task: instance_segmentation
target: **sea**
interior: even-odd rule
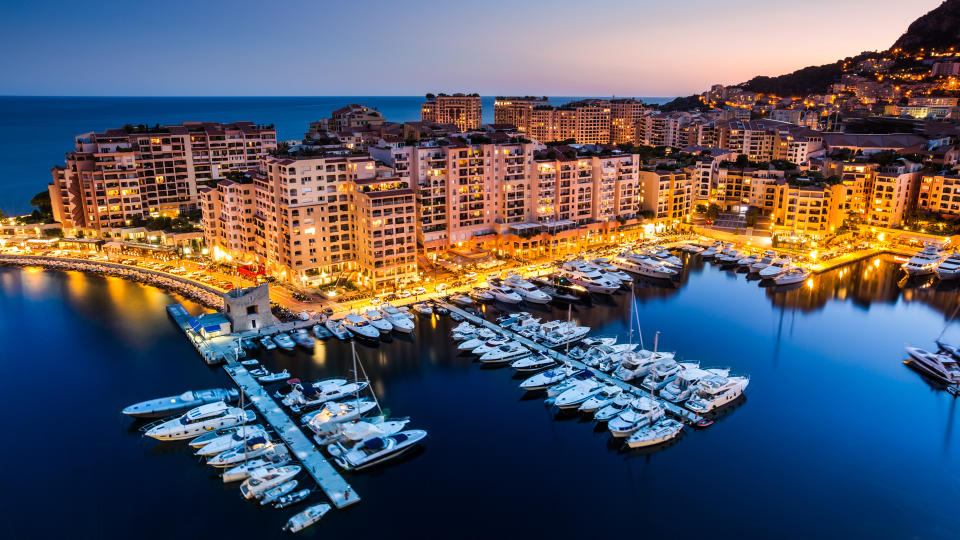
[[[329,116],[332,111],[352,103],[358,103],[376,108],[390,121],[419,121],[422,96],[330,96],[308,97],[46,97],[0,96],[0,210],[11,216],[31,212],[29,202],[33,195],[44,190],[51,179],[50,168],[64,163],[64,154],[72,150],[74,137],[79,134],[132,124],[179,123],[185,121],[208,121],[223,122],[250,121],[262,124],[272,124],[277,128],[279,140],[300,139],[308,129],[309,123]],[[484,123],[492,123],[494,96],[483,96],[482,101]],[[551,103],[560,105],[583,97],[550,97]],[[643,102],[661,104],[673,99],[662,97],[642,97]]]
[[[372,345],[357,344],[357,354],[387,415],[411,417],[409,427],[429,431],[421,447],[398,460],[367,472],[343,474],[363,500],[345,510],[334,510],[301,536],[308,538],[522,538],[807,539],[812,538],[955,539],[960,528],[960,434],[958,429],[960,402],[904,364],[904,343],[931,349],[937,336],[960,343],[960,326],[951,320],[957,305],[957,287],[902,279],[897,260],[880,256],[816,276],[807,284],[788,289],[770,288],[692,257],[677,284],[639,282],[636,289],[573,307],[569,316],[600,334],[675,352],[679,358],[751,377],[746,396],[704,429],[686,428],[681,438],[664,447],[631,452],[587,416],[559,412],[518,388],[522,379],[509,368],[487,369],[455,349],[448,335],[455,323],[443,316],[418,317],[415,333]],[[145,438],[120,409],[136,401],[230,384],[222,369],[207,367],[166,315],[164,305],[181,301],[195,314],[200,307],[150,286],[81,273],[0,267],[0,339],[4,368],[0,383],[0,462],[5,463],[3,538],[279,538],[281,525],[304,506],[275,511],[244,500],[235,485],[226,485],[182,443],[164,443]],[[329,339],[308,350],[254,354],[271,370],[286,369],[303,380],[352,375],[351,345]],[[542,320],[566,319],[566,308],[523,306]],[[635,302],[640,332],[631,334],[631,305]],[[490,319],[511,309],[489,305],[483,309]],[[319,491],[309,498],[315,504],[325,500]],[[301,474],[300,486],[311,487],[313,482]]]

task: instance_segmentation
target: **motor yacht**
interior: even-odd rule
[[[711,259],[716,256],[718,250],[722,252],[723,247],[722,243],[718,241],[708,247],[699,254],[705,259]]]
[[[470,298],[478,302],[491,302],[495,300],[495,297],[490,292],[479,287],[476,287],[467,293]]]
[[[360,420],[341,424],[336,437],[328,438],[326,442],[321,442],[320,436],[316,434],[315,439],[322,445],[326,444],[326,451],[332,456],[337,456],[354,448],[365,441],[374,438],[392,435],[403,430],[409,421],[409,418],[387,420],[381,416],[370,421]]]
[[[755,254],[751,254],[745,256],[737,261],[737,265],[742,268],[746,267],[748,268],[760,259],[760,256]]]
[[[665,416],[665,409],[661,403],[646,396],[642,396],[633,400],[628,408],[615,417],[608,421],[608,428],[614,437],[625,437],[633,433],[642,427],[653,423]]]
[[[590,331],[590,327],[580,326],[571,321],[564,321],[556,320],[541,325],[537,335],[538,340],[548,347],[554,348],[578,341],[587,335]]]
[[[308,331],[305,329],[300,329],[290,335],[292,340],[298,345],[306,349],[311,350],[313,349],[316,342],[315,338],[309,335]]]
[[[936,271],[937,276],[942,280],[952,280],[960,277],[960,253],[954,252],[947,257],[937,266]]]
[[[960,385],[960,366],[958,366],[958,360],[949,354],[939,354],[930,352],[923,349],[908,346],[904,348],[911,358],[908,364],[924,374],[942,383],[949,385]]]
[[[730,249],[720,254],[715,257],[715,261],[720,263],[722,265],[727,265],[738,264],[739,260],[745,257],[745,254],[739,251],[734,249]]]
[[[465,340],[458,344],[457,349],[460,351],[472,351],[477,348],[482,346],[489,341],[497,339],[506,342],[506,338],[500,336],[492,330],[484,328],[475,333],[476,336]]]
[[[288,406],[294,412],[300,412],[313,407],[319,406],[326,402],[341,399],[353,395],[366,389],[369,383],[365,381],[358,381],[356,382],[350,382],[339,386],[318,388],[316,386],[308,384],[301,387],[301,391],[296,393],[292,393],[282,400],[283,404]]]
[[[374,340],[379,338],[380,331],[375,328],[363,317],[354,313],[350,313],[341,321],[345,328],[358,337]]]
[[[247,478],[239,488],[243,496],[248,499],[259,497],[263,493],[272,488],[280,485],[290,480],[301,471],[301,467],[296,465],[288,465],[275,468],[270,472],[261,476]]]
[[[928,244],[921,250],[915,254],[906,262],[900,266],[909,276],[919,276],[928,275],[934,273],[938,267],[945,258],[945,256],[939,247],[933,244]]]
[[[607,422],[616,417],[623,412],[625,412],[636,397],[634,394],[627,392],[622,392],[616,395],[612,401],[597,410],[594,415],[594,419],[600,422]]]
[[[785,257],[773,261],[766,267],[758,271],[758,273],[761,278],[767,279],[771,279],[792,268],[793,266],[790,257]]]
[[[231,435],[241,428],[248,427],[245,425],[238,425],[230,427],[212,430],[192,439],[188,443],[188,445],[193,448],[200,448],[215,439],[227,435]]]
[[[583,300],[589,300],[589,293],[585,287],[576,284],[566,278],[559,275],[551,275],[532,279],[531,281],[535,284],[543,291],[550,295],[553,300],[566,303],[571,303]]]
[[[413,309],[417,314],[427,316],[432,315],[434,311],[431,305],[425,302],[421,302],[413,305]]]
[[[387,319],[383,315],[378,309],[371,308],[364,311],[362,315],[369,323],[373,327],[378,330],[380,334],[388,334],[393,331],[394,325]]]
[[[508,337],[499,335],[485,341],[479,346],[472,349],[471,353],[476,355],[481,356],[501,346],[511,342],[513,340]]]
[[[276,445],[272,453],[256,458],[248,460],[245,462],[230,468],[225,469],[221,476],[224,483],[228,483],[243,480],[251,476],[261,475],[267,473],[272,468],[288,464],[290,457],[285,445]]]
[[[236,389],[213,388],[204,390],[188,391],[176,396],[164,397],[141,402],[129,406],[121,410],[123,414],[137,418],[160,418],[181,413],[185,411],[205,404],[217,402],[232,402],[238,400],[239,394]]]
[[[666,248],[662,246],[656,246],[647,252],[661,262],[675,269],[682,269],[683,263],[681,259],[672,253]]]
[[[576,358],[589,367],[598,368],[608,359],[612,356],[632,351],[638,347],[638,344],[621,344],[617,345],[595,345],[587,349],[580,358]]]
[[[246,425],[232,433],[220,436],[211,440],[207,443],[200,447],[196,454],[200,456],[212,456],[241,446],[247,441],[259,437],[266,437],[266,432],[262,425],[256,424],[252,425]]]
[[[679,248],[680,250],[688,253],[695,253],[693,254],[702,253],[705,249],[705,248],[696,244],[685,244]]]
[[[563,380],[546,388],[547,404],[551,404],[555,398],[567,390],[576,387],[584,381],[594,379],[594,374],[588,370],[584,370],[574,374],[574,375]]]
[[[561,409],[579,408],[582,403],[601,392],[605,385],[595,379],[592,378],[581,381],[574,387],[570,388],[559,394],[557,396],[553,403],[556,406]]]
[[[642,427],[635,431],[626,441],[627,446],[631,448],[638,448],[652,446],[670,441],[681,434],[683,428],[683,424],[675,419],[669,418],[662,418],[655,423]]]
[[[700,380],[692,396],[685,402],[685,407],[694,412],[704,414],[712,411],[735,400],[742,394],[749,383],[749,378],[740,376],[731,376],[727,377],[716,374],[710,374]]]
[[[624,381],[628,381],[646,376],[657,362],[667,359],[672,359],[675,354],[668,352],[655,352],[644,349],[642,350],[629,352],[622,355],[622,359],[619,366],[614,371],[613,376]]]
[[[574,269],[565,271],[561,275],[574,283],[583,287],[590,292],[604,294],[611,294],[620,289],[620,282],[616,282],[601,274],[598,269],[591,269],[580,267],[570,267]]]
[[[941,351],[946,353],[950,355],[959,360],[960,360],[960,347],[955,346],[944,341],[939,338],[936,343]]]
[[[538,354],[514,360],[509,366],[519,372],[530,372],[542,370],[556,365],[557,361],[543,354]]]
[[[413,319],[408,313],[400,311],[392,305],[386,304],[379,309],[382,318],[389,322],[392,326],[392,329],[402,333],[412,333],[415,327]]]
[[[461,307],[471,306],[475,303],[469,296],[461,294],[457,294],[450,297],[450,302]]]
[[[591,261],[592,265],[600,269],[603,273],[603,275],[618,281],[622,284],[629,284],[633,282],[633,277],[616,266],[609,259],[603,258],[598,258]]]
[[[551,296],[540,290],[530,282],[517,275],[509,275],[504,282],[508,286],[525,301],[535,304],[545,304],[551,301]]]
[[[773,278],[775,285],[787,285],[805,282],[810,275],[809,271],[803,268],[794,266],[785,270],[780,274]]]
[[[586,337],[581,340],[581,345],[587,347],[597,346],[601,345],[612,346],[617,343],[618,337],[614,335],[615,336],[590,336]]]
[[[512,290],[509,286],[503,285],[490,285],[489,290],[490,294],[494,297],[495,300],[506,304],[519,304],[523,299],[518,293]]]
[[[286,350],[290,351],[295,348],[296,344],[286,333],[280,332],[273,336],[272,337],[276,344],[280,347]]]
[[[749,273],[756,274],[770,266],[777,258],[776,253],[768,250],[763,253],[762,256],[749,266]]]
[[[526,379],[520,384],[520,388],[527,391],[534,391],[546,389],[546,388],[578,373],[578,369],[565,365],[538,373]]]
[[[327,402],[321,409],[305,415],[301,419],[311,431],[319,435],[325,435],[335,428],[336,424],[357,419],[376,407],[376,402],[367,398],[345,400],[337,402]]]
[[[644,379],[641,386],[653,392],[661,389],[668,383],[675,378],[681,369],[689,369],[699,367],[698,363],[678,362],[673,358],[665,358],[657,361],[650,370],[650,372]]]
[[[594,413],[612,403],[616,397],[622,394],[623,389],[616,385],[603,385],[598,392],[584,401],[579,407],[579,411],[585,413]]]
[[[351,334],[347,327],[343,324],[342,320],[338,320],[328,319],[323,325],[337,338],[341,340],[346,340],[350,338]]]
[[[479,361],[485,364],[496,364],[505,363],[517,358],[524,356],[529,355],[530,351],[517,341],[512,341],[499,346],[481,355]]]
[[[334,335],[322,324],[318,323],[312,327],[312,331],[315,338],[320,339],[326,339]]]
[[[209,458],[206,463],[211,466],[221,468],[229,467],[254,459],[275,454],[282,445],[273,442],[263,435],[244,441],[242,445],[222,452]]]
[[[668,266],[657,260],[643,256],[635,256],[630,258],[617,258],[613,260],[616,265],[623,270],[646,277],[656,279],[672,279],[680,274],[677,270]]]
[[[677,374],[677,376],[670,381],[660,390],[659,395],[662,399],[678,404],[683,402],[690,398],[696,390],[697,384],[704,378],[712,375],[724,377],[729,374],[729,370],[712,368],[710,369],[704,369],[697,367],[687,367],[681,369]]]
[[[207,431],[234,426],[239,424],[253,421],[256,414],[252,411],[246,411],[236,407],[232,407],[223,402],[215,402],[192,409],[180,417],[166,421],[149,429],[146,433],[147,436],[160,440],[177,440],[193,438]]]
[[[318,380],[312,383],[304,383],[298,378],[287,380],[288,386],[288,391],[277,390],[273,395],[282,401],[288,398],[293,401],[303,394],[305,386],[311,386],[318,392],[325,392],[341,386],[347,384],[348,380],[341,378],[331,378]]]
[[[361,470],[381,463],[390,459],[395,458],[409,450],[426,437],[427,432],[423,430],[407,430],[393,435],[366,440],[360,445],[334,458],[336,463],[345,470]]]
[[[282,530],[285,532],[295,533],[307,528],[320,520],[332,507],[328,504],[324,503],[312,506],[301,512],[291,517],[283,527]]]

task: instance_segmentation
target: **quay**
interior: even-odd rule
[[[264,420],[273,428],[334,505],[339,509],[359,502],[360,498],[354,490],[322,455],[316,447],[280,407],[253,376],[241,365],[229,361],[223,368],[254,406],[258,409]]]
[[[556,360],[582,370],[587,370],[593,373],[596,378],[607,384],[612,384],[636,394],[644,394],[663,404],[667,412],[688,424],[695,424],[704,419],[700,415],[665,400],[660,400],[644,389],[630,384],[601,371],[590,367],[559,352],[497,325],[483,318],[476,316],[448,303],[439,303],[452,313],[456,313],[472,323],[483,326],[494,331],[510,335],[512,339],[516,340],[532,351],[541,353]]]

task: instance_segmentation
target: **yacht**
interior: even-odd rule
[[[394,329],[394,325],[389,320],[385,318],[379,310],[373,308],[369,308],[363,313],[363,317],[366,318],[370,325],[379,331],[380,334],[389,334]]]
[[[271,504],[280,498],[292,492],[296,489],[298,483],[297,480],[290,480],[278,486],[265,491],[260,499],[260,504],[263,505]]]
[[[248,427],[245,425],[239,425],[210,431],[192,439],[188,443],[188,445],[193,448],[200,448],[215,439],[227,435],[231,435],[241,428]]]
[[[556,360],[545,355],[541,354],[531,356],[515,360],[509,365],[518,372],[529,372],[538,371],[556,365]]]
[[[276,444],[268,439],[263,435],[252,438],[243,442],[241,446],[226,450],[208,459],[207,464],[214,467],[225,468],[254,459],[272,455],[277,453],[279,448],[284,446],[281,444]]]
[[[357,419],[376,407],[376,402],[367,398],[363,398],[332,402],[328,402],[320,409],[306,415],[301,419],[311,431],[319,435],[325,435],[335,428],[336,424]]]
[[[323,325],[336,337],[341,340],[345,340],[349,339],[351,334],[341,320],[328,319]]]
[[[283,449],[283,452],[277,452],[276,455],[260,457],[249,460],[239,465],[224,470],[221,476],[224,483],[228,483],[243,480],[252,476],[256,476],[266,474],[271,468],[286,465],[289,461],[289,454],[286,450],[286,446],[276,446],[275,450]]]
[[[523,298],[516,292],[512,290],[509,286],[503,285],[492,285],[488,288],[490,293],[494,298],[495,300],[506,304],[519,304]]]
[[[524,300],[536,304],[544,304],[549,303],[551,299],[550,295],[540,290],[533,284],[519,276],[515,275],[509,275],[504,282],[507,285]]]
[[[598,392],[580,404],[579,411],[585,413],[594,413],[612,403],[617,397],[623,393],[623,389],[616,385],[605,385],[600,388]]]
[[[123,409],[123,414],[137,418],[160,418],[181,413],[185,411],[205,404],[223,401],[228,402],[236,401],[239,396],[237,389],[229,389],[215,388],[206,390],[188,391],[176,396],[164,397],[141,402],[131,405]]]
[[[379,309],[381,316],[392,325],[393,330],[403,333],[412,333],[415,327],[412,317],[407,313],[403,312],[388,304]]]
[[[304,386],[311,386],[318,392],[325,392],[341,386],[347,384],[347,380],[342,378],[331,378],[318,380],[312,383],[303,383],[298,377],[287,381],[289,389],[286,393],[278,390],[274,393],[274,397],[283,400],[289,398],[291,403],[304,393]]]
[[[737,261],[738,267],[746,267],[748,268],[760,259],[760,256],[755,254],[751,254],[745,256]]]
[[[470,298],[478,302],[491,302],[495,300],[494,296],[490,292],[479,287],[476,287],[467,293]]]
[[[620,283],[616,282],[601,274],[599,270],[579,267],[571,267],[573,270],[568,270],[561,275],[574,283],[583,287],[589,292],[605,294],[611,294],[620,289]]]
[[[624,353],[631,352],[639,346],[638,344],[621,344],[617,345],[595,345],[590,348],[578,359],[583,363],[592,368],[599,368],[607,360],[614,356],[622,356]]]
[[[361,470],[397,457],[411,448],[427,436],[427,432],[423,430],[407,430],[393,435],[366,440],[361,445],[334,458],[335,462],[345,470]]]
[[[601,392],[605,385],[593,378],[582,381],[574,387],[566,390],[557,396],[553,403],[556,406],[561,409],[579,408],[582,403]]]
[[[705,249],[705,248],[696,244],[685,244],[679,248],[680,250],[688,253],[695,253],[693,254],[702,253]]]
[[[275,468],[270,472],[261,476],[251,477],[244,481],[240,488],[242,494],[246,499],[257,498],[263,493],[272,488],[281,485],[294,477],[301,471],[301,467],[296,465],[288,465]]]
[[[665,416],[665,409],[661,403],[647,396],[642,396],[633,400],[628,408],[617,416],[608,421],[608,428],[614,437],[625,437],[633,433],[642,427],[653,423]]]
[[[710,374],[700,380],[692,397],[686,402],[685,407],[696,413],[705,414],[735,400],[743,393],[749,382],[748,377],[735,376],[727,377],[716,374]]]
[[[623,392],[615,396],[611,402],[600,408],[594,413],[594,419],[600,422],[607,422],[616,417],[627,410],[636,397],[633,393]]]
[[[946,258],[937,266],[936,273],[941,280],[951,280],[960,277],[960,253],[954,252]]]
[[[739,260],[745,257],[745,254],[734,249],[730,249],[716,256],[715,260],[723,265],[738,264]]]
[[[657,279],[672,279],[679,275],[678,271],[652,258],[641,256],[636,256],[629,258],[618,258],[614,259],[614,263],[621,269],[646,277]]]
[[[904,348],[911,358],[908,364],[924,374],[948,385],[960,385],[960,367],[956,358],[948,354],[940,354],[932,353],[923,349],[908,346]]]
[[[301,512],[291,517],[283,527],[282,530],[285,532],[295,533],[307,528],[320,520],[331,508],[330,504],[323,503],[312,506]]]
[[[776,253],[768,250],[764,252],[762,256],[749,266],[749,273],[754,274],[758,273],[771,265],[777,258]]]
[[[676,269],[682,268],[683,264],[681,259],[675,255],[672,254],[669,250],[662,246],[656,246],[648,252],[658,260],[667,265]]]
[[[469,296],[461,294],[457,294],[450,297],[450,302],[456,305],[463,307],[471,306],[475,303]]]
[[[537,336],[542,343],[547,346],[553,348],[561,346],[578,341],[587,335],[590,331],[590,327],[582,326],[577,326],[573,321],[561,321],[557,320],[546,323],[540,326]]]
[[[631,448],[638,448],[651,446],[663,443],[673,439],[681,433],[683,428],[683,424],[675,419],[669,418],[661,418],[658,422],[642,427],[633,433],[626,441],[627,446]]]
[[[257,376],[257,380],[264,384],[283,381],[290,378],[289,370],[285,369],[280,372],[269,373],[269,372],[261,376]]]
[[[918,276],[933,274],[945,257],[937,245],[929,244],[913,256],[900,267],[910,276]]]
[[[289,351],[295,349],[296,343],[286,334],[282,332],[272,336],[277,345],[282,348]]]
[[[646,376],[657,362],[667,359],[672,359],[675,354],[668,352],[655,352],[643,349],[644,350],[630,352],[623,355],[621,363],[614,372],[613,376],[624,381],[628,381]]]
[[[611,261],[605,258],[598,258],[591,261],[592,265],[600,269],[604,275],[618,281],[622,284],[629,284],[633,282],[632,276],[611,263]]]
[[[552,299],[557,301],[570,303],[589,299],[589,293],[585,287],[576,284],[566,278],[559,275],[552,275],[532,279],[531,281],[535,284],[543,291],[551,295]]]
[[[494,364],[505,363],[517,358],[528,355],[531,352],[517,341],[511,341],[485,353],[479,357],[479,362],[486,364]]]
[[[657,361],[651,369],[649,374],[645,377],[642,383],[642,387],[652,391],[660,390],[668,383],[675,378],[681,369],[689,369],[699,367],[698,363],[678,362],[673,358],[665,358]]]
[[[687,367],[680,370],[675,378],[668,382],[660,391],[659,396],[663,399],[678,404],[683,402],[690,398],[697,389],[697,384],[704,378],[712,375],[725,377],[729,374],[729,370],[721,369],[702,369],[698,367]]]
[[[776,285],[787,285],[805,282],[811,273],[807,270],[799,267],[792,267],[773,278]]]
[[[308,331],[305,329],[300,329],[293,333],[291,337],[296,344],[306,349],[311,350],[313,349],[316,342],[315,338],[309,335]]]
[[[433,309],[431,305],[425,302],[421,302],[413,305],[413,310],[417,313],[421,315],[433,315]]]
[[[326,402],[341,399],[355,394],[366,389],[369,383],[365,381],[357,381],[334,387],[318,388],[312,384],[303,385],[300,392],[290,394],[283,400],[283,404],[288,406],[294,412],[300,412],[306,409],[321,405]]]
[[[534,391],[544,389],[578,373],[577,369],[569,366],[564,365],[559,367],[553,368],[534,375],[526,379],[520,384],[520,388],[527,391]],[[591,372],[587,371],[584,373],[588,374]]]
[[[759,277],[768,279],[773,278],[793,267],[790,257],[785,257],[773,261],[766,267],[760,270],[759,271]]]
[[[722,252],[723,247],[722,243],[718,241],[713,244],[701,252],[700,255],[705,259],[711,259],[716,256],[718,250]]]
[[[474,348],[471,352],[476,355],[481,356],[486,353],[496,349],[501,346],[511,342],[510,338],[503,336],[497,336],[497,337],[487,340],[479,346]]]
[[[364,318],[359,315],[351,313],[347,315],[342,321],[344,327],[356,336],[369,339],[379,339],[380,331],[375,328]]]
[[[266,432],[262,425],[256,424],[243,427],[233,433],[225,435],[212,439],[197,450],[196,455],[203,456],[212,456],[241,446],[247,441],[259,437],[266,437]]]
[[[403,430],[409,421],[408,418],[388,420],[381,416],[376,420],[367,421],[359,420],[342,424],[335,437],[326,439],[322,444],[320,436],[315,436],[316,440],[322,445],[331,440],[326,446],[327,452],[332,456],[337,456],[372,438],[393,435]]]
[[[476,332],[473,337],[469,337],[458,344],[457,349],[460,351],[471,351],[483,345],[488,341],[500,338],[498,334],[491,330],[486,328],[483,328]]]
[[[146,433],[147,436],[160,440],[177,440],[193,438],[207,431],[236,425],[252,421],[255,417],[254,412],[230,406],[223,402],[215,402],[192,409],[180,417],[166,421],[149,429]]]
[[[569,389],[578,387],[585,381],[593,379],[594,377],[593,373],[588,370],[585,370],[578,373],[546,388],[547,399],[545,401],[549,406],[560,395]]]
[[[325,339],[331,337],[332,333],[328,331],[324,325],[317,323],[312,328],[313,335],[318,339]]]

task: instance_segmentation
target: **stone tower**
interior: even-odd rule
[[[272,326],[274,322],[270,306],[269,286],[266,282],[258,286],[240,289],[235,289],[223,294],[225,314],[232,324],[232,332],[237,333],[251,331],[256,331],[267,326]]]

